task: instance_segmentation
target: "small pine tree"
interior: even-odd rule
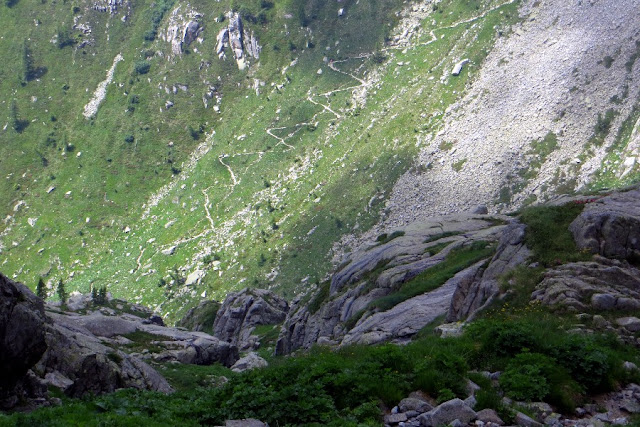
[[[58,283],[57,290],[57,294],[62,304],[66,304],[67,300],[67,295],[63,281],[60,279]]]
[[[91,297],[94,304],[97,304],[98,296],[98,292],[96,288],[92,285],[91,292]]]
[[[96,304],[102,305],[106,304],[107,300],[107,289],[106,285],[104,285],[97,291],[97,295]]]
[[[43,300],[46,300],[47,296],[46,288],[43,280],[42,277],[40,277],[37,284],[36,289],[36,295]]]

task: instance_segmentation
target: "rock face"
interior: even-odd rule
[[[189,8],[184,12],[181,10],[183,6],[178,6],[171,13],[166,31],[162,35],[163,39],[171,44],[171,53],[175,56],[182,55],[187,47],[197,40],[203,30],[200,21],[203,15]]]
[[[410,339],[426,325],[447,312],[451,303],[451,299],[458,286],[469,278],[474,278],[485,261],[484,260],[469,268],[459,273],[438,289],[410,299],[399,304],[387,311],[376,313],[359,323],[345,335],[342,341],[342,345],[357,344],[374,344],[386,341],[402,342]]]
[[[16,387],[19,383],[28,383],[27,372],[41,357],[47,348],[45,338],[44,325],[46,320],[42,301],[33,294],[26,286],[14,282],[0,273],[0,407],[11,407],[17,402]]]
[[[603,311],[612,310],[635,310],[640,308],[640,270],[632,266],[628,262],[608,259],[600,256],[594,256],[594,261],[570,263],[548,270],[543,280],[536,288],[532,295],[532,299],[537,300],[544,304],[574,311],[581,311],[592,309]]]
[[[216,54],[222,59],[226,58],[225,49],[229,48],[233,54],[233,56],[237,63],[239,69],[242,70],[246,68],[248,64],[247,57],[252,57],[258,60],[261,51],[261,47],[253,32],[246,29],[240,16],[237,12],[229,12],[227,15],[228,25],[219,32],[217,36]]]
[[[572,222],[570,229],[579,248],[586,249],[603,256],[628,260],[634,262],[640,262],[640,188],[636,188],[630,191],[612,194],[587,205],[581,215]]]
[[[499,292],[498,277],[526,261],[530,257],[530,252],[524,244],[525,225],[515,222],[508,226],[501,237],[495,254],[486,270],[478,270],[475,276],[461,281],[455,292],[447,317],[447,321],[457,321],[466,319],[491,302]]]
[[[484,215],[459,214],[414,223],[409,226],[379,236],[376,240],[367,242],[348,257],[343,267],[334,274],[330,283],[311,297],[295,301],[282,329],[276,348],[276,354],[286,354],[299,348],[307,348],[316,343],[334,345],[358,342],[405,341],[440,314],[446,313],[455,288],[478,267],[471,267],[444,286],[432,292],[409,299],[385,312],[370,309],[369,304],[392,293],[402,285],[427,269],[443,262],[452,250],[480,241],[496,243],[510,218]]]
[[[251,334],[257,325],[274,325],[282,323],[285,319],[289,310],[289,305],[284,299],[269,291],[257,289],[245,289],[237,293],[232,293],[228,295],[223,304],[217,313],[213,327],[213,335],[223,341],[238,347],[241,351],[258,348],[260,344],[257,337]]]

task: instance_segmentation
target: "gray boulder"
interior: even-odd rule
[[[257,336],[251,335],[257,325],[274,325],[282,323],[286,318],[289,308],[287,301],[270,291],[258,289],[245,289],[239,292],[229,294],[218,311],[213,326],[213,335],[219,339],[238,347],[240,351],[260,348],[260,344]]]
[[[258,368],[262,368],[268,366],[268,362],[254,352],[250,352],[250,353],[243,357],[238,360],[231,368],[235,372],[242,372]]]
[[[456,398],[442,404],[428,412],[423,414],[418,418],[422,426],[427,427],[434,427],[448,424],[457,419],[464,424],[467,424],[476,418],[476,413],[460,399]]]
[[[0,407],[10,408],[17,403],[17,392],[16,387],[20,382],[22,390],[28,391],[28,383],[27,372],[42,356],[48,347],[45,338],[45,318],[43,302],[38,298],[24,285],[14,282],[0,273]]]
[[[406,398],[400,401],[398,405],[398,408],[400,412],[416,411],[422,413],[432,410],[433,408],[429,403],[421,399],[415,398]]]
[[[570,225],[570,229],[579,248],[586,249],[603,256],[636,261],[640,260],[640,188],[636,188],[630,191],[611,194],[587,205],[582,213]]]
[[[488,408],[482,410],[477,412],[477,419],[486,423],[491,423],[496,424],[500,426],[504,425],[503,421],[498,415],[495,410]]]
[[[526,427],[542,427],[543,425],[530,417],[520,412],[517,412],[515,421],[517,426]]]

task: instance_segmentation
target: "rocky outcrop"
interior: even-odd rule
[[[203,28],[200,22],[203,15],[195,10],[189,9],[182,13],[182,4],[173,10],[170,16],[166,31],[163,35],[163,39],[171,44],[171,53],[175,56],[182,55],[187,47],[199,38]]]
[[[267,290],[255,289],[245,289],[239,292],[229,294],[217,313],[213,327],[213,335],[221,340],[237,347],[242,351],[250,349],[257,349],[260,345],[258,337],[252,334],[257,325],[274,325],[282,323],[285,319],[289,310],[289,306],[286,300]]]
[[[216,53],[220,59],[226,59],[225,49],[230,49],[237,64],[239,69],[242,70],[248,66],[248,57],[259,59],[261,48],[255,35],[245,27],[241,18],[237,12],[229,12],[227,15],[228,24],[218,33],[217,38]]]
[[[46,340],[48,348],[34,370],[49,384],[59,388],[71,397],[79,397],[87,393],[97,394],[115,391],[120,388],[132,388],[165,392],[172,392],[171,387],[162,376],[144,362],[121,351],[108,347],[88,329],[75,321],[74,317],[55,313],[48,313],[51,321],[46,328]]]
[[[432,322],[438,317],[447,313],[455,290],[460,286],[460,282],[465,280],[469,277],[475,277],[478,271],[486,261],[483,260],[470,268],[459,273],[438,289],[410,299],[399,304],[387,311],[376,313],[357,323],[355,327],[346,334],[342,341],[342,345],[357,344],[374,344],[387,341],[400,342],[405,342],[409,340],[426,325]]]
[[[0,273],[0,409],[13,407],[18,401],[18,397],[32,397],[37,388],[29,385],[35,382],[27,373],[32,366],[40,359],[47,348],[47,344],[45,340],[44,325],[46,320],[42,301],[38,298],[24,285],[14,282]]]
[[[624,259],[634,262],[640,262],[640,188],[636,188],[630,191],[615,193],[587,204],[583,212],[570,224],[570,229],[579,248],[588,250],[606,257]]]
[[[138,332],[144,333],[148,336],[157,338],[150,343],[160,350],[154,353],[143,355],[158,361],[175,361],[188,364],[208,365],[214,363],[221,363],[226,366],[231,366],[238,358],[238,352],[237,347],[203,332],[190,332],[160,325],[144,318],[128,314],[105,315],[99,311],[85,316],[73,316],[59,315],[59,319],[63,319],[67,324],[71,323],[86,330],[91,334],[102,339],[105,343],[116,345],[129,335]]]
[[[538,285],[532,295],[532,299],[547,305],[556,307],[560,309],[576,311],[593,310],[603,311],[616,310],[636,310],[640,308],[640,270],[632,266],[628,262],[609,259],[595,255],[593,261],[570,263],[546,271],[543,281]]]
[[[524,244],[525,226],[515,221],[507,227],[501,237],[496,252],[487,268],[477,270],[474,277],[468,276],[465,280],[461,280],[454,294],[447,317],[447,321],[452,322],[466,319],[472,316],[481,309],[491,303],[499,293],[498,278],[506,272],[527,261],[531,253]]]
[[[440,314],[444,314],[449,306],[454,288],[469,272],[459,275],[447,285],[430,293],[416,296],[385,312],[369,308],[373,301],[391,294],[400,286],[429,268],[443,262],[452,250],[480,241],[493,242],[497,241],[510,218],[484,215],[461,214],[434,218],[383,234],[373,241],[368,242],[348,256],[344,266],[334,274],[329,284],[312,296],[295,301],[282,329],[276,348],[276,354],[286,354],[299,348],[307,348],[317,343],[334,345],[358,342],[405,341]]]

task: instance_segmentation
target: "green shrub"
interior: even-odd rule
[[[465,383],[465,378],[468,368],[467,362],[463,356],[447,349],[435,349],[432,354],[425,357],[422,361],[417,364],[413,383],[414,387],[424,391],[434,396],[438,396],[446,389],[456,396],[463,396],[465,393],[464,387]]]
[[[539,206],[527,208],[520,214],[520,219],[527,225],[525,241],[527,245],[533,252],[535,259],[546,266],[558,265],[563,263],[590,259],[590,255],[579,251],[568,228],[571,222],[582,212],[584,205],[576,203],[569,203],[562,206]]]
[[[137,74],[143,75],[148,73],[150,69],[151,64],[148,61],[144,60],[140,60],[135,63],[134,68],[134,69]]]
[[[508,365],[506,370],[502,374],[500,378],[500,384],[503,388],[508,396],[517,400],[532,401],[539,401],[544,399],[550,392],[550,385],[547,377],[548,373],[553,367],[553,362],[550,358],[538,353],[521,353],[514,358],[513,362]]]

